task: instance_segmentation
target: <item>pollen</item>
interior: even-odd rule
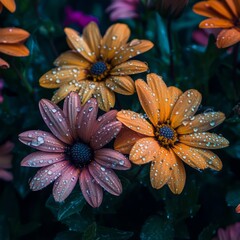
[[[90,69],[90,73],[94,81],[100,81],[107,76],[110,68],[109,64],[108,64],[103,61],[99,61],[92,64],[92,65]]]

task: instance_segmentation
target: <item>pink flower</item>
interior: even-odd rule
[[[118,134],[121,128],[121,123],[116,120],[117,111],[114,110],[110,111],[96,119],[98,110],[97,101],[93,98],[87,101],[85,105],[81,107],[80,98],[77,93],[72,92],[66,98],[64,102],[63,110],[49,100],[43,99],[40,101],[39,106],[42,117],[53,134],[38,130],[27,131],[19,135],[20,141],[27,145],[40,150],[29,155],[22,160],[21,165],[32,167],[42,167],[33,178],[30,183],[30,188],[34,191],[40,190],[47,186],[54,181],[53,192],[54,199],[59,202],[64,201],[72,191],[78,181],[83,195],[88,203],[93,207],[97,207],[101,204],[103,196],[103,188],[110,193],[117,196],[121,194],[122,190],[122,186],[119,179],[112,169],[123,170],[129,169],[131,165],[128,159],[122,154],[109,148],[102,148],[108,143]]]
[[[238,222],[234,224],[229,226],[225,229],[219,228],[221,229],[218,229],[217,233],[217,237],[212,240],[239,240],[240,238],[240,222]]]
[[[5,142],[5,143],[0,146],[0,179],[2,179],[6,181],[11,181],[13,178],[13,174],[7,171],[6,170],[6,169],[10,169],[12,166],[12,155],[10,154],[13,148],[14,148],[14,144],[12,142],[8,141]]]
[[[112,2],[106,10],[106,11],[110,13],[110,17],[111,21],[116,21],[120,19],[132,18],[136,18],[138,17],[138,13],[136,12],[139,2],[139,0],[112,0]]]
[[[0,78],[0,103],[2,103],[4,99],[3,98],[2,92],[4,85],[4,80]]]
[[[201,30],[197,29],[199,30],[195,30],[192,35],[193,40],[198,44],[203,46],[207,46],[208,44],[209,36],[212,34],[216,37],[219,33],[220,32],[219,29],[199,29]]]
[[[95,17],[90,15],[86,15],[86,14],[80,11],[76,11],[71,8],[72,7],[67,6],[65,9],[65,18],[64,25],[67,26],[73,23],[75,23],[79,25],[79,26],[83,28],[84,27],[89,23],[93,21],[94,22],[98,23],[98,19]]]

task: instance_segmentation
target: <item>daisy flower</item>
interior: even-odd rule
[[[25,40],[29,37],[29,33],[26,31],[22,29],[18,28],[0,28],[0,53],[1,53],[12,56],[20,57],[27,56],[29,55],[29,51],[27,47],[23,44]],[[9,68],[9,64],[1,58],[0,59],[0,67],[3,68]]]
[[[207,1],[202,1],[194,5],[193,10],[196,13],[203,16],[208,17],[208,19],[202,21],[199,26],[201,28],[208,28],[212,29],[216,28],[221,30],[217,37],[216,44],[218,48],[225,48],[234,45],[240,41],[240,26],[239,28],[240,20],[239,22],[240,16],[240,2],[237,0],[221,0],[223,1],[215,0],[209,0]]]
[[[211,112],[199,114],[194,116],[201,102],[201,95],[197,90],[191,89],[183,93],[181,90],[175,87],[167,87],[163,80],[155,74],[147,74],[147,83],[140,79],[136,81],[136,89],[141,105],[147,116],[148,120],[143,115],[127,110],[120,111],[117,115],[117,119],[123,123],[125,127],[118,136],[115,142],[115,149],[123,153],[130,154],[129,158],[133,163],[141,165],[151,162],[150,179],[153,188],[158,189],[167,184],[173,193],[177,194],[181,193],[185,184],[186,175],[183,162],[194,168],[199,169],[211,168],[219,171],[222,167],[221,159],[208,149],[216,149],[226,147],[229,143],[225,138],[213,133],[205,132],[221,123],[225,118],[224,114],[220,112]]]
[[[4,7],[8,9],[9,11],[13,13],[16,9],[16,5],[14,0],[0,0],[0,13],[2,12],[3,8]]]
[[[129,59],[146,51],[152,48],[153,44],[149,41],[135,39],[128,43],[130,31],[127,25],[123,24],[114,24],[109,28],[102,38],[98,26],[93,21],[85,27],[81,36],[74,30],[69,28],[65,28],[65,32],[67,36],[67,41],[69,46],[72,50],[64,53],[57,58],[54,63],[56,67],[45,74],[39,79],[41,87],[52,88],[59,88],[52,98],[53,102],[57,103],[66,97],[70,91],[77,91],[80,95],[82,104],[85,104],[92,96],[97,99],[98,105],[100,109],[107,111],[115,105],[115,96],[114,92],[126,95],[132,95],[135,90],[133,79],[129,75],[144,72],[149,68],[144,62]]]
[[[115,119],[117,111],[112,110],[96,119],[98,110],[96,99],[93,98],[87,101],[85,105],[81,106],[79,97],[77,93],[71,92],[64,101],[63,111],[55,104],[48,100],[42,99],[39,104],[40,111],[43,118],[52,133],[38,130],[28,131],[20,134],[19,138],[21,142],[40,151],[32,153],[22,160],[21,165],[31,167],[42,167],[31,180],[30,187],[33,191],[41,190],[54,181],[53,192],[54,199],[58,202],[64,201],[72,191],[78,181],[79,182],[82,193],[88,203],[93,207],[97,207],[101,204],[103,197],[103,189],[116,196],[120,195],[122,191],[122,186],[119,179],[112,169],[123,170],[129,169],[131,165],[128,159],[122,154],[109,148],[102,148],[108,143],[117,135],[121,128],[121,123]]]

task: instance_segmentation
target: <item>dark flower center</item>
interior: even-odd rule
[[[89,164],[93,158],[93,152],[91,148],[86,144],[79,142],[78,142],[73,145],[67,150],[67,154],[70,159],[70,160],[76,167],[81,168]]]
[[[108,69],[107,66],[107,64],[106,63],[102,61],[99,61],[95,63],[91,66],[90,70],[91,74],[100,76],[101,75]]]
[[[174,135],[174,130],[171,128],[167,126],[164,126],[160,128],[159,131],[159,135],[164,137],[165,138],[170,139],[168,140],[173,139]]]

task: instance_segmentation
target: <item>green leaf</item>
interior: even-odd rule
[[[174,237],[174,230],[172,225],[170,221],[166,219],[164,219],[159,216],[154,215],[156,216],[151,216],[151,217],[147,219],[143,226],[141,231],[140,238],[142,240],[172,240]]]
[[[110,228],[99,226],[97,228],[97,239],[100,240],[113,240],[111,239],[118,240],[126,240],[132,237],[133,236],[133,232],[127,231],[123,231],[118,229],[112,228]]]
[[[84,232],[83,237],[82,239],[85,240],[92,240],[96,238],[96,234],[97,226],[95,222],[93,223],[89,226],[88,227]]]
[[[215,228],[216,230],[217,226],[216,224],[210,224],[210,225],[203,229],[198,238],[198,240],[211,240],[213,237],[214,232],[215,234]]]

